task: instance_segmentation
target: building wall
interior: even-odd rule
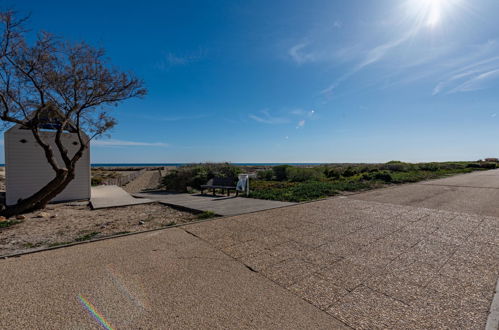
[[[27,198],[37,191],[55,177],[55,173],[47,161],[42,147],[38,145],[30,131],[15,126],[6,132],[4,136],[6,183],[6,204],[11,205],[16,204],[19,198]],[[77,163],[75,179],[55,198],[51,201],[65,201],[90,199],[90,160],[89,149],[87,149],[82,157]],[[71,157],[78,150],[79,144],[76,134],[65,133],[62,138],[63,143],[68,150]],[[54,140],[55,132],[41,132],[42,138],[52,146],[57,161],[59,165],[63,164]],[[25,143],[19,142],[25,139]],[[72,145],[76,141],[78,145]]]

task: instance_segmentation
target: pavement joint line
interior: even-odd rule
[[[499,278],[498,278],[496,286],[495,293],[493,300],[491,304],[485,330],[498,330],[499,328]]]
[[[416,185],[429,186],[451,187],[464,188],[483,189],[488,189],[499,190],[499,188],[495,187],[483,187],[469,186],[457,185],[443,184],[425,183],[415,183]]]
[[[348,327],[349,328],[354,329],[353,327],[318,307],[308,301],[307,300],[291,291],[287,288],[281,285],[275,281],[266,276],[260,272],[255,270],[240,260],[228,254],[219,248],[218,248],[213,245],[208,241],[189,232],[190,234],[194,236],[198,239],[204,242],[221,253],[225,255],[229,258],[245,267],[250,271],[256,274],[262,278],[273,283],[280,288],[297,297],[314,308],[324,313],[329,317],[332,318]],[[179,228],[185,232],[188,232],[185,228]],[[277,264],[284,262],[283,260]],[[308,276],[304,276],[304,278]],[[293,206],[295,205],[290,205]]]

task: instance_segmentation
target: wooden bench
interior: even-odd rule
[[[237,192],[236,187],[234,184],[234,179],[230,178],[222,177],[215,177],[211,179],[204,185],[201,185],[201,194],[203,194],[204,189],[212,189],[213,195],[214,196],[216,195],[215,192],[216,189],[222,189],[222,193],[224,193],[224,190],[227,190],[227,196],[230,196],[230,190],[235,190],[236,192],[236,196],[238,196],[238,190]]]

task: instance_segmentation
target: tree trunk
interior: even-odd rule
[[[17,204],[11,206],[7,206],[6,209],[1,212],[2,216],[9,217],[19,214],[25,213],[44,208],[46,204],[64,190],[67,186],[75,177],[75,168],[73,167],[69,169],[62,169],[56,172],[55,178],[53,179],[37,192],[28,198],[20,200]]]

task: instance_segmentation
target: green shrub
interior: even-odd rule
[[[15,220],[8,220],[4,221],[0,221],[0,228],[6,228],[16,224],[21,223],[21,221]]]
[[[334,179],[338,179],[341,177],[341,173],[342,173],[340,169],[336,168],[328,169],[327,167],[325,170],[325,174],[327,178]]]
[[[261,180],[265,180],[268,181],[272,180],[274,172],[272,171],[274,170],[262,170],[257,172],[257,178]]]
[[[377,171],[379,172],[372,173],[375,180],[383,181],[384,182],[389,183],[393,181],[393,177],[392,176],[389,172],[383,171]]]
[[[193,180],[193,172],[185,170],[173,170],[163,177],[161,185],[168,191],[173,192],[187,192],[187,188]]]
[[[348,167],[344,172],[343,170],[342,176],[347,178],[350,177],[351,177],[357,174],[357,173],[352,167]]]
[[[91,180],[91,185],[93,186],[97,186],[102,184],[103,182],[103,178],[101,177],[92,177]]]
[[[423,164],[418,164],[418,168],[421,170],[426,171],[437,171],[441,168],[440,167],[438,164],[434,163],[421,163]]]
[[[470,163],[465,167],[470,168],[481,168],[481,165],[478,163]]]
[[[277,165],[279,166],[274,166],[272,169],[274,176],[275,180],[280,181],[285,181],[288,179],[287,174],[287,169],[292,166],[286,165]]]
[[[492,162],[485,162],[480,164],[480,168],[489,169],[493,169],[497,168],[497,164]]]
[[[398,161],[390,161],[383,165],[382,169],[391,171],[396,172],[407,172],[411,170],[412,169],[412,165],[410,164]]]
[[[241,169],[228,163],[218,164],[207,163],[205,164],[201,164],[184,166],[174,170],[165,175],[162,180],[162,185],[167,191],[176,192],[187,192],[189,187],[200,190],[201,185],[206,184],[208,180],[214,177],[224,177],[233,178],[235,185],[239,173],[241,173]]]
[[[204,220],[204,219],[208,219],[212,218],[217,217],[217,214],[212,211],[205,211],[203,212],[202,212],[197,215],[197,219]]]
[[[295,182],[318,181],[325,178],[325,176],[322,168],[318,167],[309,168],[297,167],[287,167],[287,177],[288,181]]]

